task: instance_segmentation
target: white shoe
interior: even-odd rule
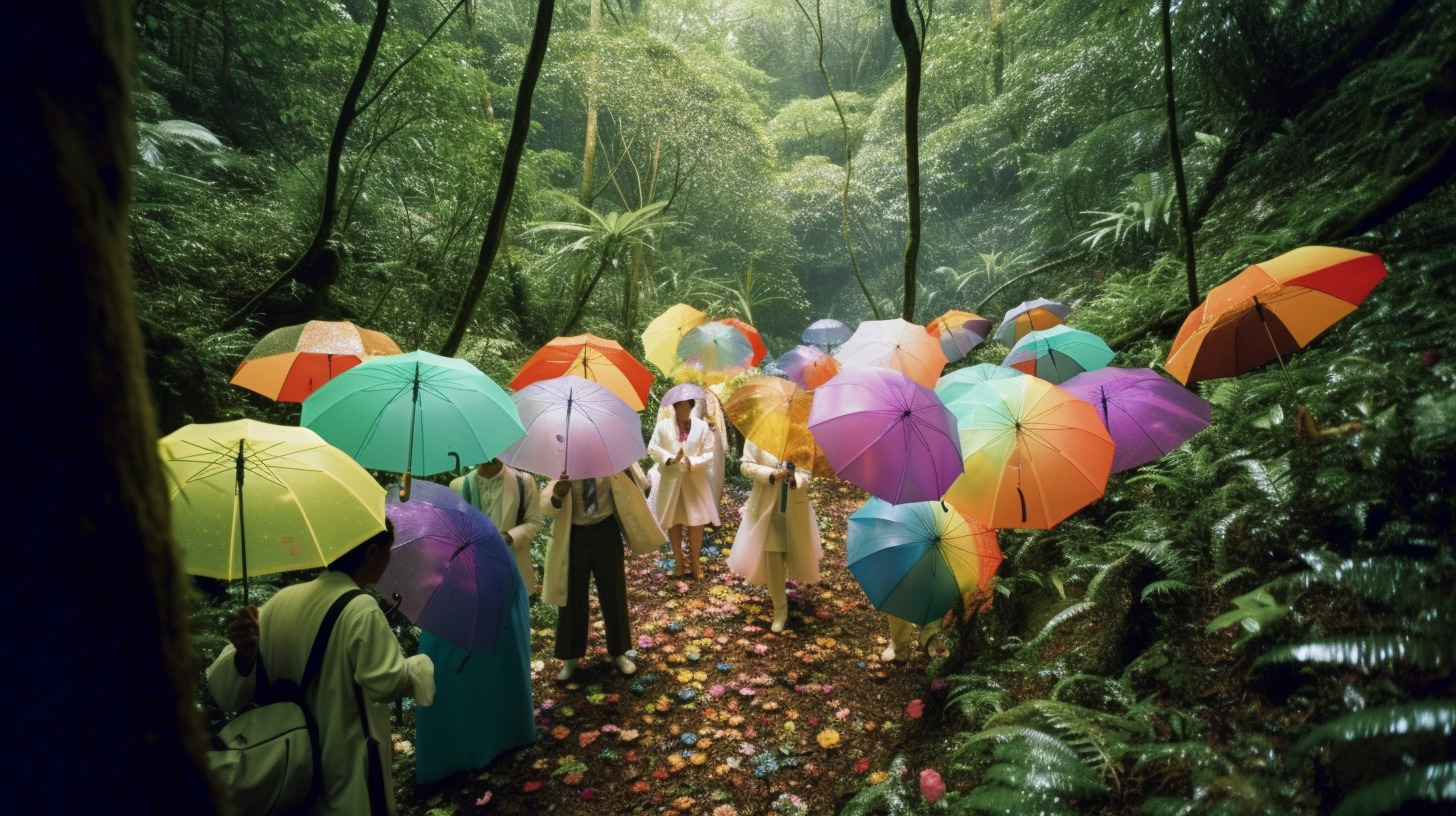
[[[557,681],[565,681],[570,680],[574,673],[578,661],[575,659],[563,660],[563,666],[557,677]]]
[[[885,649],[880,656],[881,661],[886,663],[895,661],[897,657],[897,653],[893,645]]]
[[[636,665],[625,655],[618,655],[613,661],[615,666],[620,673],[625,676],[632,676],[637,670]]]
[[[774,633],[780,633],[784,630],[786,623],[786,616],[784,617],[775,617],[772,622],[769,630]]]

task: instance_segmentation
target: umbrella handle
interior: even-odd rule
[[[401,485],[399,492],[399,498],[401,502],[408,502],[411,488],[411,473],[407,470],[402,474]]]

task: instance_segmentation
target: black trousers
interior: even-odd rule
[[[630,649],[630,639],[622,536],[616,516],[612,515],[595,524],[584,526],[572,525],[569,547],[567,603],[559,612],[554,655],[557,659],[578,659],[584,656],[587,644],[589,604],[588,580],[594,581],[605,628],[607,652],[613,656],[623,654]]]

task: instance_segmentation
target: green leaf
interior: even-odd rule
[[[1348,665],[1368,673],[1377,668],[1395,665],[1407,665],[1422,671],[1437,671],[1451,667],[1453,646],[1449,640],[1409,635],[1356,635],[1331,638],[1276,647],[1261,655],[1256,662],[1256,666],[1278,663],[1293,663],[1315,665]]]
[[[1334,740],[1345,742],[1377,738],[1387,738],[1410,734],[1435,734],[1449,738],[1456,730],[1456,701],[1440,700],[1428,700],[1415,702],[1395,704],[1359,711],[1322,724],[1314,729],[1293,747],[1293,753],[1303,752],[1322,742]]]
[[[1371,816],[1393,812],[1412,801],[1438,802],[1456,802],[1456,761],[1408,769],[1361,788],[1341,802],[1333,811],[1332,816]]]

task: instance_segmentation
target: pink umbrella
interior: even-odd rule
[[[799,345],[780,357],[777,362],[786,377],[805,390],[812,390],[823,384],[840,372],[841,366],[837,360],[817,346],[811,345]]]
[[[828,461],[842,478],[893,504],[939,499],[963,471],[956,420],[932,390],[918,384],[905,375],[889,369],[847,369],[816,390],[808,425]]]
[[[628,405],[604,386],[575,376],[565,376],[532,384],[512,395],[526,432],[525,436],[501,452],[498,458],[511,466],[553,478],[564,472],[571,479],[602,477],[622,471],[646,455],[639,417]]]
[[[1116,445],[1111,472],[1119,472],[1160,458],[1210,424],[1211,411],[1209,402],[1152,370],[1105,367],[1076,375],[1062,384],[1062,388],[1095,408]]]
[[[897,318],[892,320],[864,321],[855,331],[852,337],[842,345],[835,355],[843,368],[884,368],[899,371],[926,388],[933,388],[948,360],[937,339],[923,327]]]

